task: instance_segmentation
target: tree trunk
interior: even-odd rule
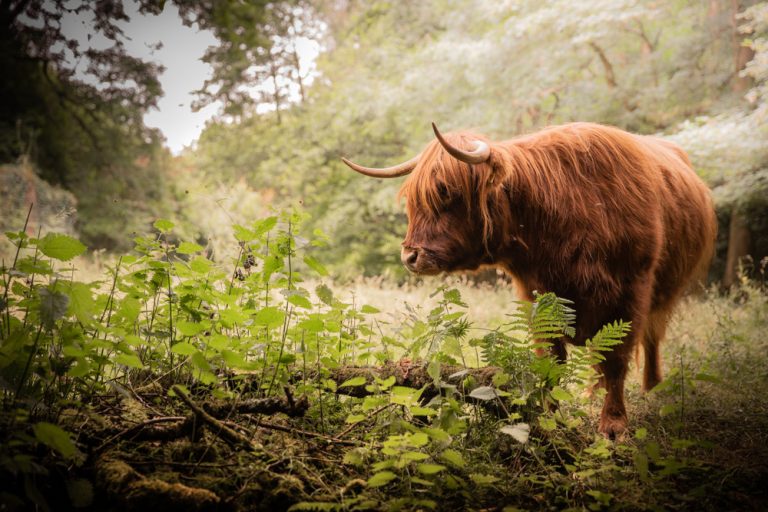
[[[723,279],[723,286],[729,288],[738,282],[738,276],[739,266],[743,259],[750,254],[751,246],[751,237],[746,217],[738,210],[738,207],[734,207],[731,213],[728,244],[725,273]]]
[[[740,72],[745,68],[746,64],[754,58],[754,51],[751,47],[743,45],[744,35],[738,31],[739,21],[737,16],[742,10],[741,2],[738,0],[732,0],[731,21],[733,40],[733,44],[735,53],[734,58],[734,75],[731,84],[732,90],[737,93],[743,94],[752,87],[752,79],[748,76],[742,76]]]

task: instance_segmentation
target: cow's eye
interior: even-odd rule
[[[443,201],[448,202],[451,200],[451,195],[446,185],[441,183],[437,185],[437,189],[438,193]]]

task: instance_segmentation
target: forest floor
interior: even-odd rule
[[[218,395],[203,385],[179,386],[174,372],[158,375],[138,372],[126,383],[112,385],[112,391],[96,396],[86,406],[63,410],[57,423],[73,433],[82,458],[74,465],[51,464],[47,478],[33,486],[52,510],[434,510],[768,510],[768,296],[762,286],[749,283],[728,295],[711,292],[686,299],[671,322],[664,351],[666,379],[652,394],[640,394],[636,370],[629,379],[627,394],[630,431],[614,442],[595,434],[600,398],[564,403],[550,426],[524,407],[518,409],[528,431],[499,434],[500,416],[516,409],[470,400],[471,389],[459,389],[457,409],[466,426],[456,431],[433,429],[423,410],[387,395],[350,421],[351,405],[382,398],[370,386],[393,377],[394,388],[429,389],[434,376],[421,362],[402,359],[368,367],[341,366],[321,376],[334,382],[335,392],[303,393],[302,382],[322,377],[298,372],[282,392],[265,397],[262,373],[232,375],[234,394]],[[376,304],[386,318],[383,329],[396,329],[404,309],[428,310],[435,301],[433,283],[401,287],[373,279],[339,287],[362,302]],[[504,319],[514,297],[508,286],[476,285],[453,279],[469,309],[466,316],[477,327]],[[440,371],[445,382],[473,377],[472,388],[496,384],[493,368],[468,370],[444,364]],[[6,487],[0,510],[20,510]],[[425,405],[431,393],[418,398]]]

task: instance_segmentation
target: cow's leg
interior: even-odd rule
[[[565,341],[561,338],[554,338],[556,339],[544,340],[536,340],[539,341],[547,341],[553,344],[549,349],[549,353],[554,356],[557,362],[564,363],[567,358],[567,351]],[[537,348],[533,350],[538,357],[544,357],[547,353],[547,349],[543,348]]]
[[[606,360],[600,363],[599,368],[602,375],[600,381],[607,391],[600,417],[599,431],[607,437],[613,439],[625,431],[628,423],[624,399],[624,384],[627,372],[630,351],[622,350],[623,346],[619,345],[612,351],[605,353]]]
[[[621,344],[614,346],[612,350],[604,353],[605,359],[599,365],[599,369],[602,375],[601,380],[607,392],[601,413],[599,427],[599,431],[612,440],[625,431],[628,423],[624,399],[624,385],[628,369],[629,362],[637,346],[644,338],[650,312],[651,287],[645,278],[637,281],[630,294],[624,298],[625,306],[616,312],[615,318],[631,322],[631,329]]]
[[[655,387],[662,379],[662,375],[660,353],[660,344],[664,337],[669,317],[669,312],[665,310],[658,310],[652,312],[649,316],[646,326],[645,333],[643,340],[644,364],[642,387],[643,391],[649,391]]]

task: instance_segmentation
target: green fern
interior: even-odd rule
[[[531,302],[523,301],[518,302],[518,310],[510,316],[514,319],[510,325],[513,329],[527,332],[527,338],[531,340],[538,340],[559,338],[565,336],[571,337],[575,335],[575,330],[573,326],[576,317],[575,310],[569,306],[574,303],[567,299],[558,297],[553,293],[538,294],[534,292],[535,301]]]

